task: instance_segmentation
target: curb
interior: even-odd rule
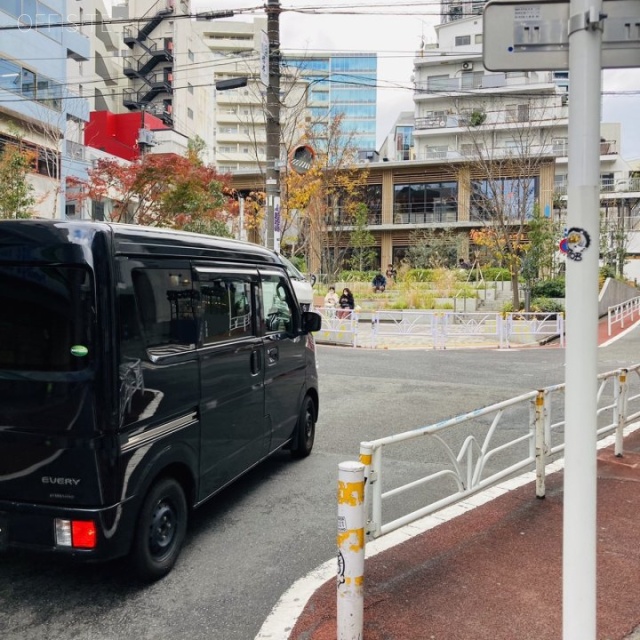
[[[436,513],[425,517],[365,544],[365,558],[372,557],[477,507],[524,485],[535,482],[537,476],[533,470],[500,483]],[[284,592],[266,619],[254,640],[283,640],[287,639],[311,597],[326,582],[337,577],[336,559],[330,559],[298,580]],[[547,465],[546,474],[556,473],[564,468],[564,458]],[[603,449],[615,444],[615,434],[598,441],[597,450]],[[640,428],[640,422],[635,422],[623,429],[625,437]],[[625,640],[640,640],[640,627],[639,627]]]

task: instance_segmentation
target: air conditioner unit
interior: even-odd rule
[[[139,129],[138,134],[138,144],[143,145],[152,146],[156,144],[155,139],[153,132],[147,129]]]
[[[463,72],[464,71],[469,71],[473,70],[473,62],[467,61],[466,61],[461,64]]]

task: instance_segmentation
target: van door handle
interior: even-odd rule
[[[267,349],[267,353],[269,360],[270,363],[274,363],[278,361],[279,357],[279,351],[277,347]]]
[[[254,350],[251,354],[250,361],[251,373],[254,375],[258,374],[261,368],[261,360],[259,351]]]

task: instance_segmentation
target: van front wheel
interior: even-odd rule
[[[291,450],[293,458],[302,458],[306,457],[310,454],[314,444],[316,417],[315,404],[310,396],[306,396],[302,404],[294,436],[293,446]]]
[[[152,486],[145,499],[139,515],[135,537],[132,549],[132,560],[137,573],[140,578],[147,581],[156,580],[167,574],[173,567],[179,555],[186,534],[187,514],[186,499],[181,485],[172,478],[163,478]]]

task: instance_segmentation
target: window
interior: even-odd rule
[[[35,99],[35,86],[36,78],[35,73],[22,67],[21,93],[26,97],[31,99]]]
[[[555,155],[564,156],[568,155],[568,138],[555,138],[552,140],[553,152]]]
[[[475,34],[474,40],[475,44],[481,44],[483,40],[482,39],[483,34]]]
[[[27,266],[14,267],[5,265],[0,270],[0,298],[4,301],[0,308],[0,369],[19,371],[76,371],[86,368],[94,357],[93,330],[95,323],[94,309],[95,302],[91,275],[88,270],[79,267]],[[48,381],[41,383],[43,394],[47,385],[58,385],[58,393],[65,383]]]
[[[190,271],[187,267],[183,269],[135,269],[132,275],[136,300],[139,309],[147,350],[151,356],[169,355],[196,348],[196,327],[194,313],[194,294]]]
[[[471,181],[471,210],[472,218],[484,220],[493,218],[497,216],[519,220],[532,218],[535,200],[538,192],[538,177],[522,177],[475,181]]]
[[[271,275],[263,274],[261,286],[262,292],[262,320],[264,324],[265,333],[280,333],[284,332],[289,333],[293,332],[293,322],[295,305],[286,284],[284,277],[276,275]]]
[[[252,320],[252,305],[251,282],[236,276],[225,277],[213,275],[209,277],[205,275],[200,285],[201,313],[201,332],[203,345],[209,345],[230,340],[254,335]]]
[[[447,90],[449,87],[449,82],[450,78],[449,75],[439,75],[435,76],[431,76],[427,78],[427,91]]]
[[[464,35],[462,36],[456,36],[455,39],[455,45],[456,47],[470,45],[471,41],[471,39],[470,35]]]
[[[507,105],[506,109],[507,121],[512,122],[529,122],[529,104],[520,104],[518,105]]]
[[[8,61],[9,60],[0,59],[0,88],[14,92],[19,92],[21,84],[21,73],[22,71],[20,66]]]

